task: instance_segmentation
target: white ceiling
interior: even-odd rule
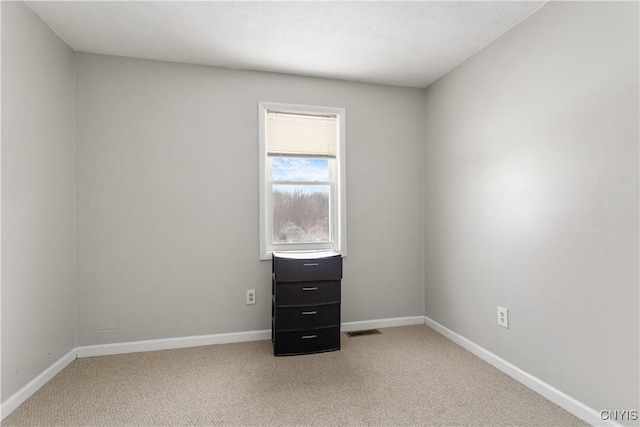
[[[315,2],[175,1],[74,1],[68,2],[47,1],[27,3],[67,44],[77,51],[251,70],[265,71],[414,87],[425,87],[461,63],[543,6],[544,1],[520,2],[421,1],[415,2],[394,1],[378,2],[365,1],[347,2],[319,1]]]

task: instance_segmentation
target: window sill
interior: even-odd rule
[[[346,258],[346,252],[338,249],[310,249],[306,250],[293,250],[289,251],[283,250],[268,251],[266,254],[262,254],[259,259],[261,261],[272,261],[272,252],[290,252],[294,253],[297,252],[301,253],[320,252],[332,251],[341,254],[342,258]]]

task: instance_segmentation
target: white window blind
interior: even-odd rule
[[[266,111],[267,155],[272,156],[294,156],[315,157],[336,158],[338,128],[336,116],[308,115],[284,113],[272,111]]]

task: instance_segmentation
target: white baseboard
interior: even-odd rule
[[[603,420],[600,416],[599,412],[519,368],[466,338],[454,332],[426,316],[424,316],[424,323],[439,333],[485,361],[537,393],[593,426],[613,426],[617,427],[621,425],[611,420]]]
[[[265,340],[271,340],[271,330],[254,331],[197,336],[161,339],[87,346],[77,347],[77,357],[79,358],[119,354],[170,349],[229,343]],[[342,323],[340,329],[344,332],[365,329],[424,324],[424,316],[414,316],[412,317],[393,318],[363,321]]]
[[[368,329],[382,328],[391,327],[424,324],[424,316],[413,316],[409,317],[391,318],[364,321],[346,322],[341,324],[341,332],[347,332]]]
[[[226,333],[209,335],[173,338],[140,341],[87,346],[77,347],[78,357],[79,358],[140,352],[183,348],[219,344],[265,340],[271,340],[271,330],[263,330],[259,331],[253,331],[233,333]]]
[[[44,371],[15,393],[6,400],[0,404],[0,419],[3,419],[11,413],[56,375],[77,358],[77,349],[75,348],[59,359]]]

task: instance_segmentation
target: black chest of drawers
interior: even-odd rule
[[[275,356],[297,355],[340,350],[340,319],[342,260],[341,254],[330,251],[319,252],[296,253],[274,252],[272,262],[272,338]]]

